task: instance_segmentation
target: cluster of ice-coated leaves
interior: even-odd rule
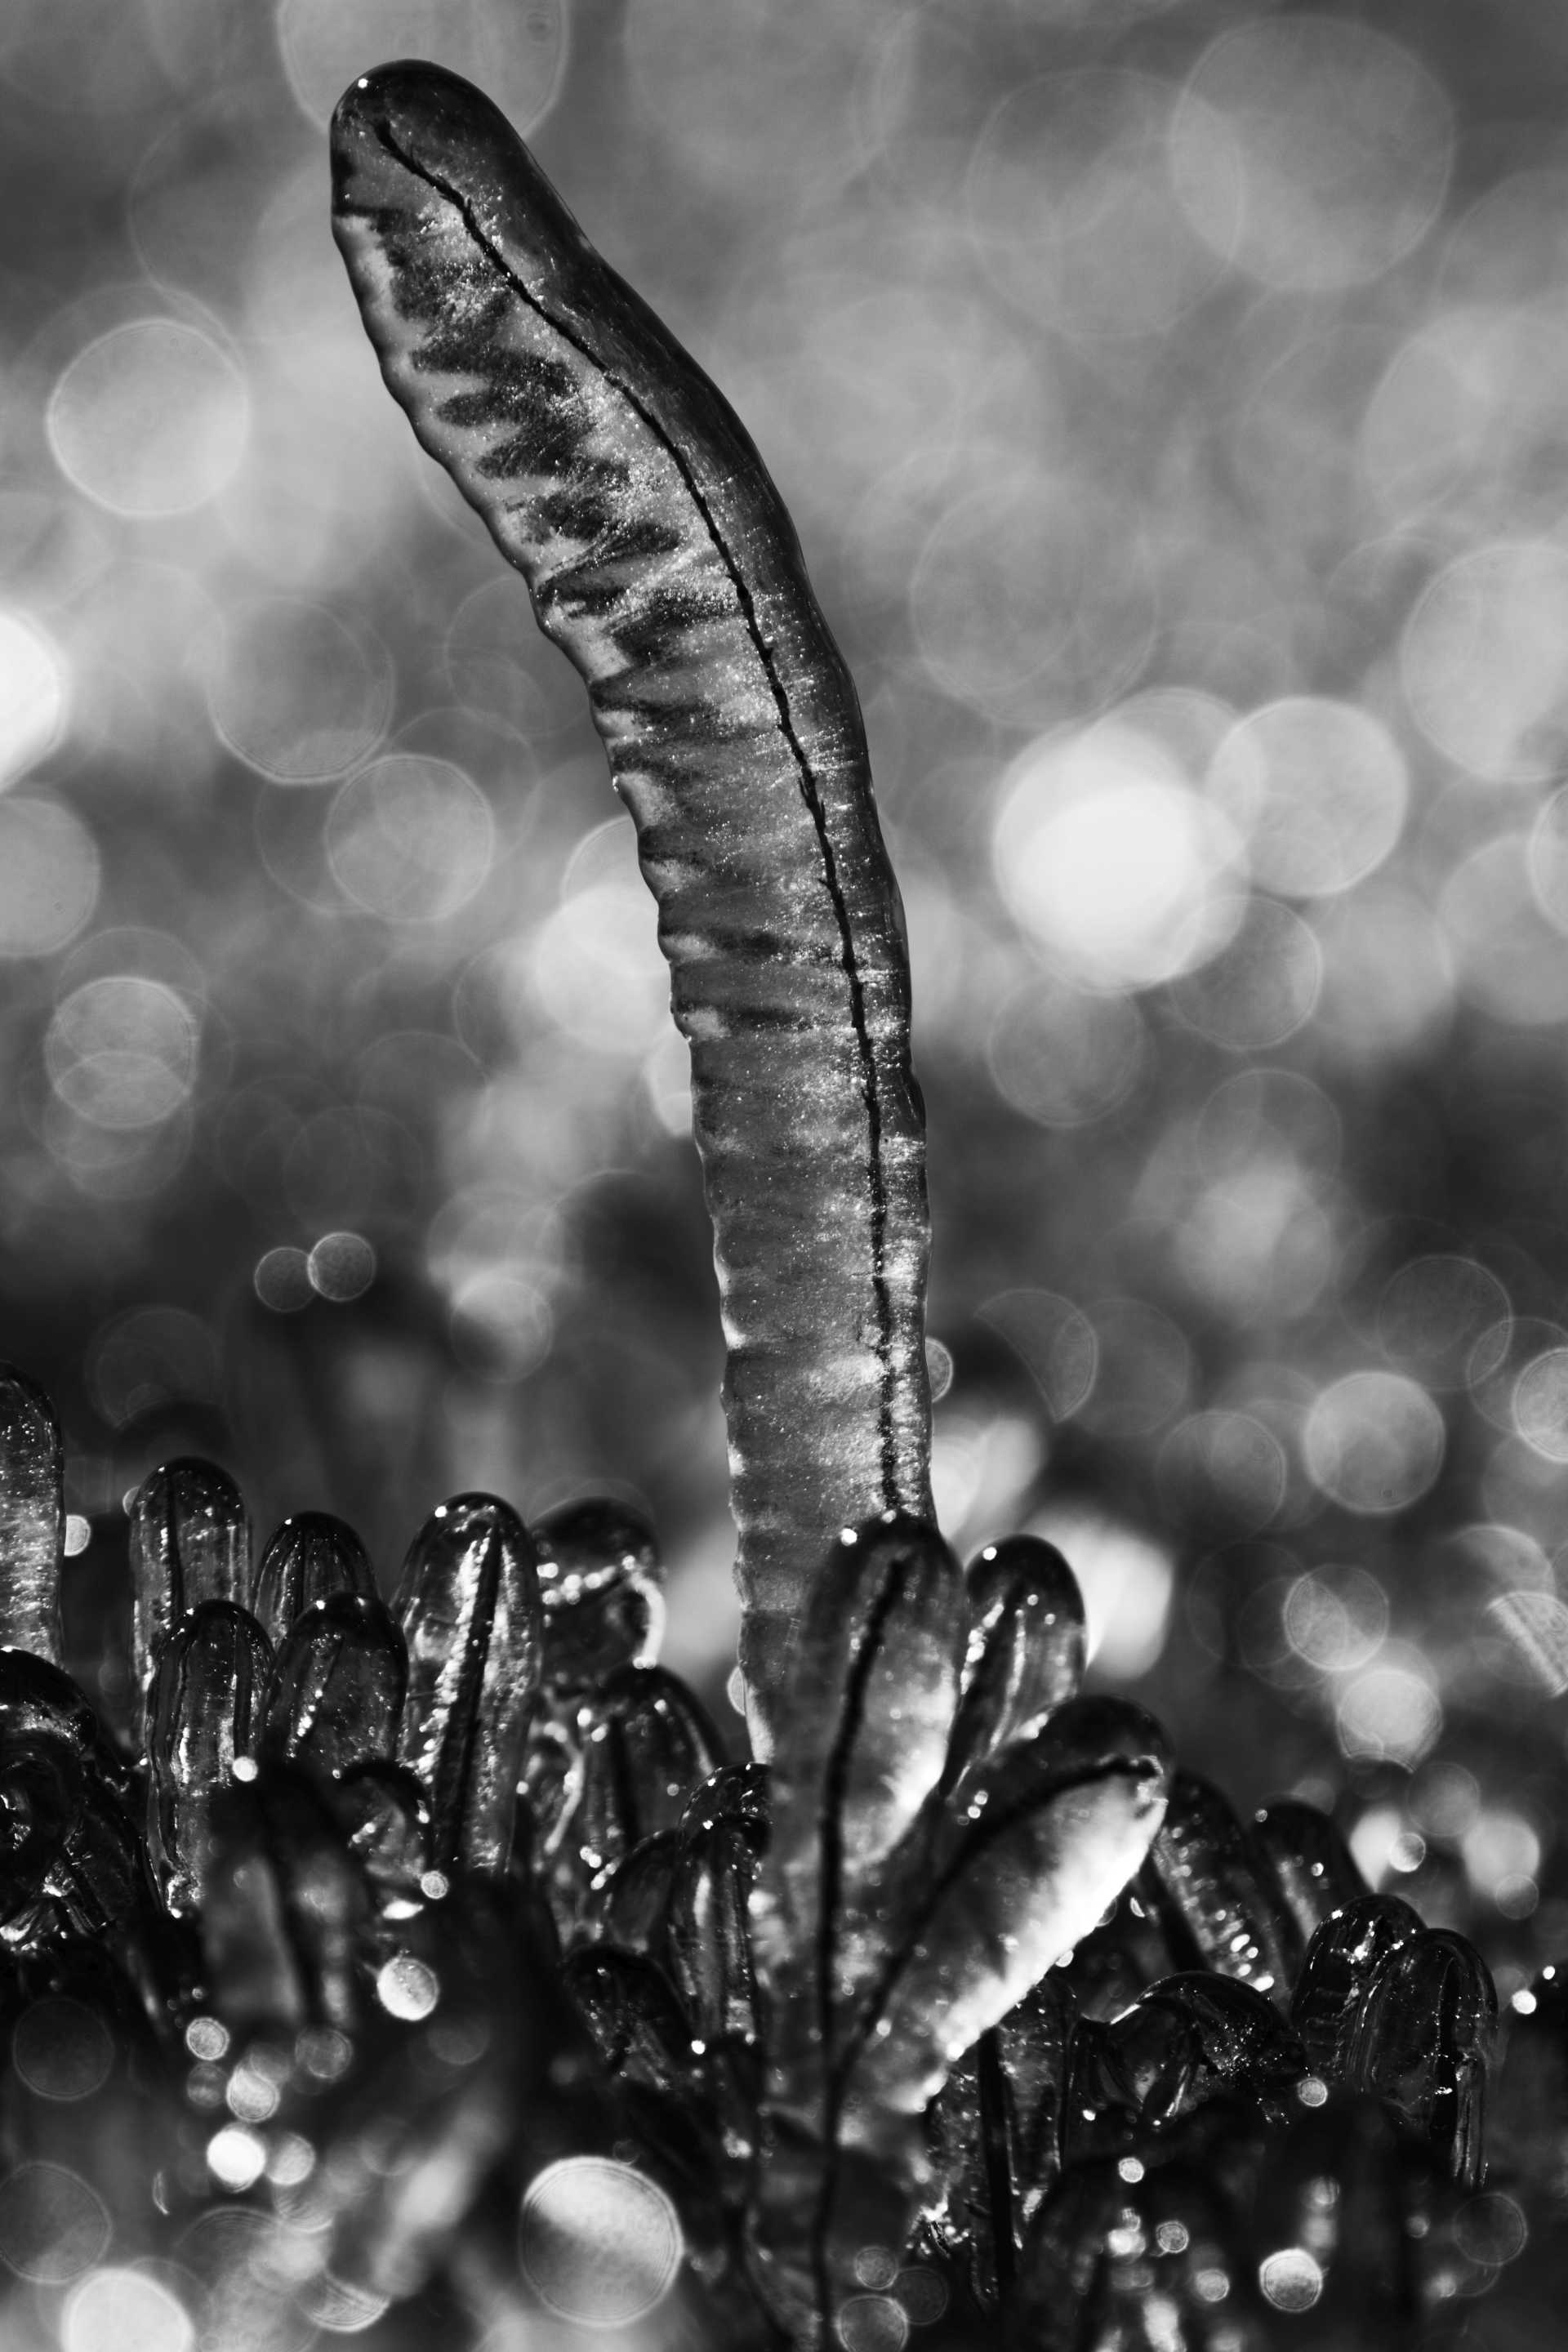
[[[1244,1827],[1215,1788],[1170,1768],[1157,1725],[1124,1703],[1079,1696],[1084,1621],[1071,1572],[1051,1547],[1022,1536],[985,1549],[964,1576],[932,1529],[892,1516],[846,1536],[819,1586],[785,1687],[789,1738],[770,1768],[725,1767],[679,1808],[680,1771],[700,1762],[703,1727],[660,1691],[647,1717],[585,1692],[574,1743],[582,1840],[555,1880],[573,1988],[624,2091],[641,2159],[675,2196],[727,2342],[886,2345],[928,2326],[930,2344],[1245,2352],[1268,2344],[1410,2342],[1493,2274],[1455,2220],[1474,2209],[1494,1994],[1486,1969],[1462,1937],[1427,1929],[1399,1898],[1370,1895],[1328,1820],[1287,1801]],[[646,1831],[615,1811],[619,1790]]]
[[[73,2195],[76,2240],[120,2261],[171,2254],[202,2302],[202,2339],[268,2342],[351,2326],[374,2346],[471,2342],[530,2310],[516,2223],[526,2186],[556,2156],[610,2153],[658,2183],[679,2214],[688,2263],[640,2340],[654,2346],[978,2345],[1250,2352],[1254,2344],[1396,2344],[1489,2279],[1476,2210],[1492,1988],[1471,1948],[1363,1885],[1328,1822],[1289,1802],[1244,1827],[1208,1784],[1172,1769],[1158,1726],[1122,1701],[1081,1696],[1083,1612],[1066,1562],[1026,1536],[989,1546],[965,1572],[929,1526],[892,1514],[841,1538],[796,1641],[783,1743],[771,1767],[728,1761],[692,1694],[657,1664],[662,1573],[648,1529],[618,1504],[578,1503],[528,1529],[503,1503],[471,1496],[441,1507],[415,1538],[389,1608],[352,1532],[322,1516],[286,1521],[254,1564],[241,1497],[212,1465],[175,1462],[148,1478],[132,1507],[131,1726],[111,1729],[60,1666],[61,1449],[48,1405],[20,1376],[0,1375],[0,1934],[7,2028],[5,2217]],[[1553,2063],[1516,2059],[1502,2142],[1510,2179],[1568,2185],[1563,2000],[1544,1987],[1535,2039]],[[68,2099],[39,2086],[24,2051],[77,2039],[106,2053]]]
[[[351,1530],[323,1515],[287,1520],[253,1564],[245,1509],[234,1482],[212,1464],[175,1461],[148,1477],[132,1507],[130,1706],[107,1721],[61,1667],[62,1470],[59,1434],[47,1400],[21,1376],[0,1370],[0,1991],[12,2062],[3,2076],[0,2253],[22,2279],[57,2288],[94,2261],[173,2260],[204,2346],[304,2344],[348,2327],[378,2346],[468,2343],[529,2307],[518,2258],[518,2210],[528,2183],[556,2157],[613,2152],[621,2127],[611,2086],[562,1978],[559,1941],[514,1835],[525,1743],[547,1662],[545,1579],[535,1538],[503,1502],[465,1496],[437,1508],[413,1539],[389,1608]]]

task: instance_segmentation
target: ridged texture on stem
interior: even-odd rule
[[[729,1351],[725,1390],[742,1606],[742,1653],[758,1747],[765,1750],[789,1633],[835,1532],[889,1507],[929,1514],[929,1395],[922,1349],[927,1239],[921,1108],[910,1066],[907,955],[900,902],[879,829],[855,689],[807,585],[793,527],[753,446],[724,400],[635,294],[599,259],[500,114],[473,88],[437,68],[407,63],[384,67],[347,92],[333,121],[334,227],[388,385],[529,585],[541,625],[582,671],[657,901],[676,1018],[691,1048],[695,1130],[704,1166]]]

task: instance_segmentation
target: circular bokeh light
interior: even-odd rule
[[[68,2168],[51,2162],[29,2161],[16,2168],[0,2181],[0,2259],[19,2276],[44,2286],[64,2286],[99,2261],[110,2241],[111,2222],[102,2200],[88,2182]]]
[[[19,613],[0,611],[0,788],[24,774],[56,745],[64,727],[68,698],[68,672],[63,656],[40,626]],[[0,854],[0,875],[4,875],[5,860]]]
[[[235,604],[226,608],[222,634],[211,653],[206,677],[208,707],[216,733],[237,757],[276,783],[314,785],[335,781],[369,755],[384,730],[391,702],[392,664],[380,644],[322,606],[300,600],[281,598]]]
[[[448,761],[395,752],[380,759],[348,780],[334,800],[326,830],[327,855],[332,873],[347,897],[363,910],[393,922],[435,922],[457,913],[478,893],[489,873],[495,848],[495,827],[489,803],[470,778]]]
[[[47,423],[50,446],[61,469],[79,491],[115,515],[142,520],[187,513],[214,498],[238,470],[249,431],[250,399],[241,372],[211,335],[174,318],[128,321],[93,341],[63,371],[47,403]]]
[[[60,2352],[191,2352],[197,2339],[191,2317],[164,2283],[141,2270],[118,2267],[95,2270],[71,2291],[60,2322]]]
[[[1522,541],[1481,546],[1457,556],[1426,588],[1405,625],[1401,650],[1402,677],[1412,715],[1436,748],[1481,783],[1542,783],[1560,771],[1568,751],[1568,551],[1550,541]]]
[[[1247,844],[1251,870],[1260,885],[1285,897],[1319,898],[1346,890],[1384,863],[1397,840],[1406,810],[1407,781],[1405,760],[1385,727],[1362,708],[1323,698],[1292,696],[1265,707],[1240,721],[1218,749],[1209,772],[1208,790]]]
[[[521,133],[538,124],[557,95],[566,58],[568,16],[563,0],[278,0],[276,19],[279,47],[290,88],[303,110],[324,129],[342,93],[353,79],[384,58],[426,58],[480,86]]]
[[[1172,121],[1171,163],[1176,197],[1196,232],[1218,254],[1275,289],[1321,293],[1376,278],[1418,243],[1439,212],[1455,148],[1452,110],[1438,82],[1409,49],[1362,22],[1303,11],[1252,18],[1220,35],[1197,62]]]
[[[1405,1509],[1430,1487],[1441,1466],[1445,1447],[1444,1420],[1431,1398],[1417,1382],[1396,1373],[1365,1370],[1349,1375],[1321,1391],[1308,1416],[1303,1437],[1307,1465],[1315,1483],[1343,1508],[1361,1515],[1385,1515]]]
[[[114,2063],[115,2044],[105,2021],[84,2004],[68,1996],[47,1996],[25,2009],[12,2033],[12,2058],[18,2074],[37,2095],[57,2102],[71,2102],[89,2096],[105,2083]]]
[[[603,2157],[565,2158],[547,2167],[531,2182],[523,2199],[520,2232],[521,2266],[547,2308],[579,2326],[626,2326],[658,2307],[673,2284],[683,2250],[679,2222],[668,2197],[651,2179],[626,2165]]]
[[[1149,733],[1112,719],[1079,735],[1044,739],[1017,762],[993,830],[993,862],[998,887],[1024,933],[1063,977],[1082,986],[1111,992],[1146,987],[1193,970],[1224,947],[1240,925],[1246,904],[1234,887],[1246,874],[1241,844],[1230,823],[1193,789],[1170,751]]]
[[[71,810],[50,799],[17,794],[0,799],[0,958],[16,959],[51,954],[71,940],[89,920],[98,900],[101,879],[100,860],[93,837]]]

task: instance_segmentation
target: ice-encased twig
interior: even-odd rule
[[[672,975],[672,1011],[691,1049],[695,1131],[704,1167],[729,1352],[725,1385],[742,1614],[742,1653],[758,1752],[770,1749],[773,1706],[791,1632],[833,1536],[886,1508],[929,1514],[929,1392],[922,1344],[928,1240],[921,1104],[910,1066],[908,956],[897,889],[880,836],[856,690],[808,587],[793,527],[750,439],[721,394],[636,295],[598,257],[500,112],[465,81],[431,66],[401,62],[363,78],[344,95],[333,121],[334,228],[388,385],[529,585],[540,623],[584,676],[616,787],[631,809]]]

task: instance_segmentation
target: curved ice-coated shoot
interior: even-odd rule
[[[580,669],[658,900],[675,1017],[691,1049],[695,1132],[703,1161],[729,1351],[725,1386],[742,1614],[742,1651],[758,1748],[767,1749],[784,1654],[806,1593],[837,1530],[892,1507],[929,1515],[929,1394],[922,1348],[927,1239],[922,1110],[910,1066],[908,959],[899,898],[879,833],[856,692],[807,584],[794,529],[751,441],[721,394],[630,289],[598,257],[500,112],[470,85],[431,65],[398,62],[363,78],[342,100],[333,121],[334,228],[388,385],[529,585],[540,624]]]

